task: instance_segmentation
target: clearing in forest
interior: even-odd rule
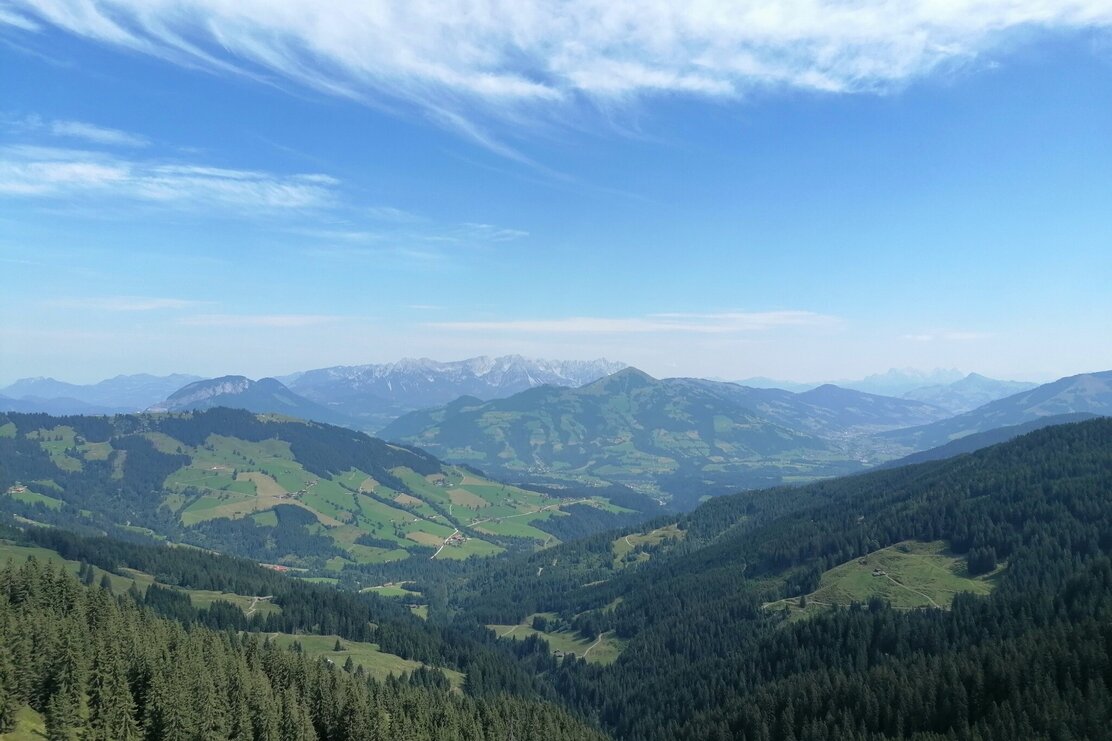
[[[950,552],[943,541],[927,542],[905,541],[832,568],[822,575],[818,589],[805,596],[806,608],[800,608],[800,598],[795,597],[766,604],[767,609],[789,609],[793,619],[809,616],[835,605],[847,606],[855,602],[864,603],[874,597],[880,597],[899,610],[933,607],[948,608],[958,592],[986,595],[992,590],[1001,567],[991,573],[974,577],[969,575],[964,557]]]

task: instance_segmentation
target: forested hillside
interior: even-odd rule
[[[1107,738],[1112,711],[1112,420],[1099,420],[1044,429],[1005,444],[950,460],[785,489],[718,498],[664,528],[662,538],[627,540],[648,557],[630,562],[616,557],[622,534],[593,537],[472,575],[466,588],[454,589],[447,606],[485,624],[512,624],[543,616],[542,628],[556,620],[590,637],[609,636],[625,647],[610,665],[567,659],[548,678],[568,706],[595,718],[620,739],[907,738]],[[984,597],[952,592],[939,607],[901,608],[877,596],[839,604],[804,604],[849,567],[884,555],[879,550],[905,543],[909,554],[935,551],[914,544],[940,542],[946,547],[929,566],[945,566],[958,584],[976,580]],[[878,566],[868,565],[857,581],[933,598],[937,588],[910,571],[894,580]]]
[[[502,694],[480,698],[453,693],[422,676],[375,681],[360,669],[341,668],[330,660],[312,657],[297,646],[284,650],[263,636],[182,623],[158,616],[129,595],[114,597],[107,587],[84,586],[68,572],[31,560],[19,565],[0,566],[0,736],[10,731],[28,739],[39,733],[50,739],[183,741],[197,739],[247,739],[271,741],[426,739],[586,739],[602,737],[552,705]]]
[[[620,484],[688,510],[708,496],[791,481],[808,480],[862,469],[861,463],[838,443],[756,413],[747,399],[722,390],[733,385],[675,379],[657,380],[632,367],[577,389],[538,387],[504,399],[485,402],[466,396],[442,407],[409,413],[382,429],[383,437],[419,446],[450,461],[472,464],[510,481],[578,486]],[[926,406],[892,399],[899,405]]]

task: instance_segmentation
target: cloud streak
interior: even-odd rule
[[[1011,32],[1033,29],[1071,29],[1112,26],[1112,6],[1105,0],[859,0],[733,0],[614,2],[610,0],[475,0],[394,2],[370,0],[322,3],[315,0],[11,0],[0,22],[33,34],[43,24],[84,37],[185,65],[264,80],[278,76],[316,90],[377,105],[409,104],[433,121],[506,156],[519,160],[522,156],[493,137],[479,122],[485,117],[510,123],[556,117],[585,100],[602,108],[648,96],[678,94],[712,99],[737,97],[755,89],[772,87],[847,92],[884,90],[952,63],[965,63],[1007,41]]]
[[[95,151],[33,146],[0,147],[0,194],[16,197],[65,199],[106,197],[174,207],[201,207],[219,210],[251,209],[268,210],[317,208],[329,205],[333,202],[338,181],[325,175],[315,174],[282,175],[274,173],[126,158]]]
[[[573,317],[531,320],[439,322],[424,324],[429,328],[457,332],[531,334],[615,334],[671,333],[716,335],[761,332],[790,327],[837,327],[842,321],[836,317],[805,311],[770,311],[766,312],[731,312],[706,314],[672,313],[653,314],[640,317],[615,318],[607,317]]]
[[[203,305],[207,302],[174,298],[140,297],[132,296],[115,296],[109,297],[54,299],[43,304],[53,308],[106,311],[111,312],[140,312],[189,309]]]
[[[146,147],[150,142],[144,137],[115,129],[103,127],[79,121],[51,121],[50,126],[51,133],[56,136],[80,139],[98,144],[131,147]]]
[[[232,328],[301,328],[333,323],[339,321],[340,317],[328,315],[304,314],[287,314],[245,315],[221,314],[202,314],[181,318],[178,323],[184,326]]]

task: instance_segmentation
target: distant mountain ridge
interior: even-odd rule
[[[202,379],[199,375],[179,374],[159,376],[147,374],[121,375],[92,384],[73,384],[46,377],[23,378],[0,390],[0,395],[14,401],[22,401],[27,403],[4,405],[11,411],[39,411],[51,413],[76,413],[95,414],[139,411],[162,400],[186,384]]]
[[[940,446],[971,434],[1024,423],[1043,417],[1066,414],[1085,413],[1100,415],[1112,415],[1112,370],[1069,376],[989,403],[965,413],[922,426],[882,433],[878,437],[911,450],[923,450]]]
[[[351,426],[351,420],[340,413],[317,404],[295,393],[275,378],[265,378],[255,381],[243,376],[234,375],[196,381],[177,390],[163,401],[148,408],[148,412],[179,412],[212,409],[218,407],[241,409],[257,413],[274,413],[302,419],[346,426]]]
[[[688,497],[862,469],[862,463],[841,444],[802,427],[799,419],[820,413],[805,401],[792,405],[790,391],[748,389],[732,384],[694,379],[658,380],[634,368],[629,368],[577,389],[544,386],[488,403],[474,397],[463,397],[445,406],[406,414],[382,430],[383,437],[417,445],[445,459],[470,464],[516,481],[610,482],[672,496],[681,507],[693,504]],[[844,410],[826,408],[826,427],[842,433],[862,420],[839,418]],[[903,409],[934,410],[926,404],[902,400],[885,400]],[[779,416],[757,408],[761,399],[778,408]],[[844,392],[858,401],[868,395]]]
[[[672,381],[694,384],[726,397],[778,424],[803,432],[825,436],[856,435],[924,424],[950,416],[943,409],[926,403],[871,394],[826,384],[799,393],[775,388],[754,388],[738,384],[691,379],[671,379]]]
[[[996,400],[1034,388],[1038,384],[1027,382],[992,379],[977,373],[971,373],[964,377],[951,383],[920,387],[905,393],[902,398],[922,401],[945,409],[955,414],[966,412]]]
[[[425,358],[418,359],[406,358],[394,363],[330,367],[307,371],[280,378],[295,392],[319,404],[342,411],[369,429],[380,428],[405,413],[450,402],[462,396],[470,396],[485,400],[500,398],[543,385],[578,387],[623,369],[626,364],[602,359],[586,361],[531,359],[516,354],[499,357],[482,356],[459,361],[442,362]]]

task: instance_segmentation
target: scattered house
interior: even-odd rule
[[[872,576],[876,577],[883,576],[887,576],[887,573],[883,570],[879,568],[875,568],[872,572]]]
[[[261,566],[268,569],[278,572],[288,572],[290,568],[283,565],[277,564],[270,564],[262,563]]]
[[[17,484],[10,487],[7,491],[8,494],[21,494],[27,492],[27,486]]]

